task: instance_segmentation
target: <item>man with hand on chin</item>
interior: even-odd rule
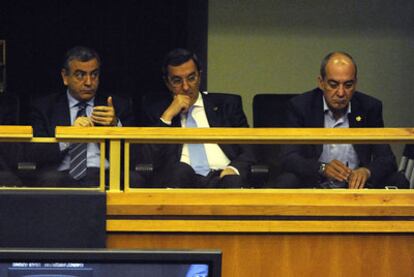
[[[201,71],[199,62],[195,54],[185,49],[173,49],[165,58],[162,70],[164,81],[170,93],[170,97],[160,99],[147,108],[146,112],[152,126],[165,127],[199,128],[220,127],[249,127],[243,110],[240,96],[227,94],[200,92]],[[248,171],[254,160],[250,145],[187,144],[170,145],[151,145],[154,168],[154,185],[161,187],[197,187],[201,188],[216,187],[238,188],[247,185],[246,179]]]
[[[98,54],[93,50],[86,47],[78,46],[69,50],[66,54],[61,73],[62,80],[67,89],[62,93],[53,94],[39,99],[32,104],[31,119],[35,136],[48,137],[55,136],[55,126],[79,126],[83,127],[100,126],[132,126],[135,120],[128,100],[113,95],[107,96],[97,92],[99,84],[101,60]],[[33,148],[34,158],[42,169],[39,175],[39,184],[43,186],[96,186],[99,182],[100,151],[98,143],[60,143],[58,144],[36,144]],[[108,169],[108,161],[104,167]]]
[[[402,174],[398,173],[395,158],[389,145],[383,144],[325,144],[323,145],[287,145],[282,148],[282,156],[283,166],[286,173],[279,177],[278,187],[311,187],[360,189],[368,187],[375,188],[382,188],[387,185],[398,186],[402,188],[407,187],[408,182]],[[318,88],[293,98],[289,101],[287,110],[286,127],[335,128],[373,128],[384,127],[382,112],[382,102],[361,92],[356,91],[357,79],[357,65],[349,54],[342,52],[332,52],[322,60],[318,82]]]

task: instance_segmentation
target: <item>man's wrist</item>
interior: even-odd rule
[[[326,163],[320,163],[319,169],[318,171],[319,175],[323,177],[324,175],[325,177]]]

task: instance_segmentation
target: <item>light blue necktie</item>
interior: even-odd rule
[[[207,176],[210,170],[204,144],[188,144],[189,154],[190,160],[190,164],[196,173],[200,175]],[[197,124],[192,115],[192,113],[194,106],[191,106],[187,114],[187,118],[186,127],[189,128],[197,128]]]

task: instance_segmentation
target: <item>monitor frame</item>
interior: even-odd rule
[[[136,263],[149,264],[153,263],[174,264],[208,264],[209,268],[209,277],[221,277],[221,264],[222,254],[221,250],[205,249],[177,250],[141,249],[43,249],[21,248],[0,248],[0,264],[12,262],[72,262],[113,264],[122,263]]]

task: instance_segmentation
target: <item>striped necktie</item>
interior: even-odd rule
[[[210,170],[208,162],[207,155],[205,149],[204,144],[188,144],[189,154],[190,160],[190,164],[193,168],[196,173],[200,175],[207,176]],[[192,106],[189,110],[187,116],[186,127],[189,128],[197,128],[197,124],[195,120],[192,115],[193,110],[194,106]]]
[[[70,167],[69,172],[70,176],[76,180],[79,180],[86,176],[87,162],[87,143],[75,143],[70,146],[69,150],[70,162]],[[89,105],[85,102],[80,102],[76,105],[78,106],[78,111],[76,117],[77,118],[81,116],[86,116],[86,107]]]

